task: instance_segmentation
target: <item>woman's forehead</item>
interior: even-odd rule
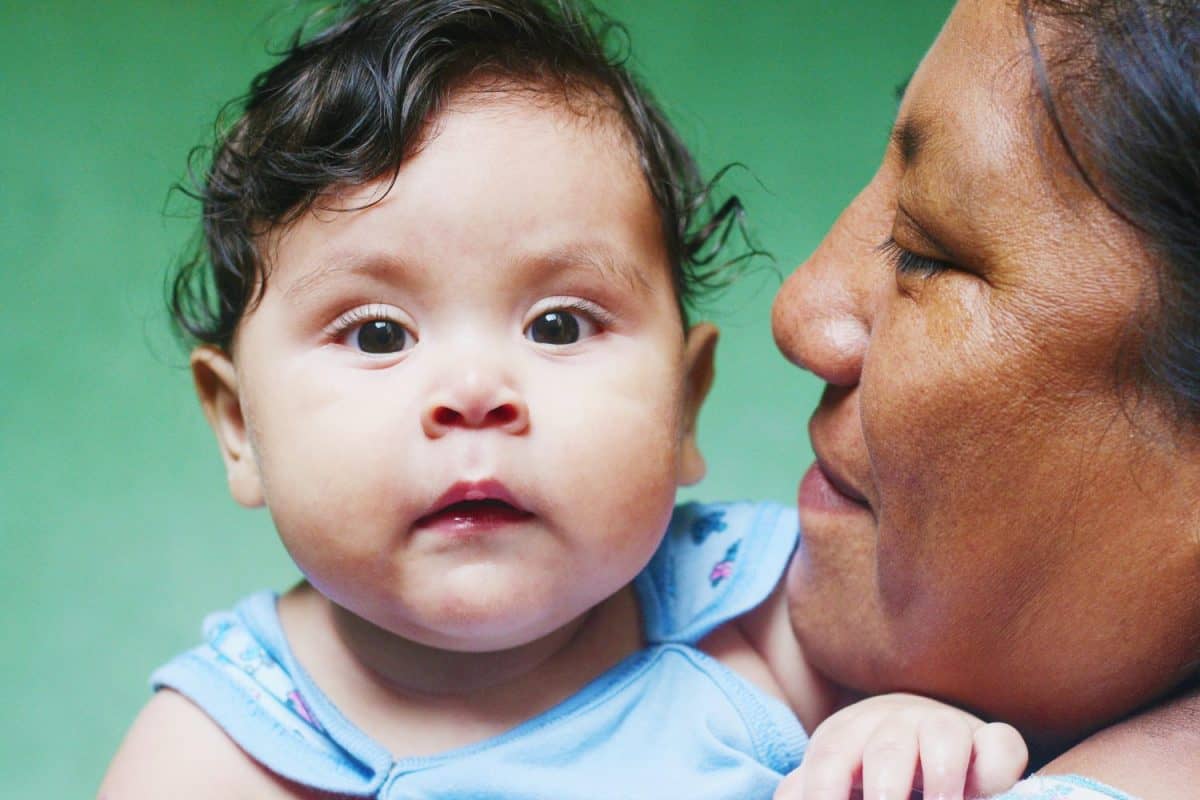
[[[936,227],[952,225],[969,233],[984,233],[1014,211],[1018,213],[1030,207],[1030,195],[1045,179],[1031,144],[1034,130],[1029,106],[1031,79],[1027,59],[1022,59],[1014,31],[1000,38],[991,34],[1002,21],[993,18],[1001,4],[985,5],[961,2],[908,84],[891,134],[889,157],[903,176],[896,199],[901,209],[912,211]]]
[[[1001,3],[960,2],[908,83],[891,139],[905,164],[915,164],[931,152],[942,160],[961,150],[970,150],[969,165],[978,165],[984,172],[1012,167],[1026,131],[1034,85],[1031,66],[1018,15]]]
[[[1016,3],[961,0],[909,83],[891,137],[891,154],[905,174],[898,200],[919,204],[926,217],[990,239],[1003,246],[1044,235],[1057,237],[1090,234],[1094,225],[1106,226],[1106,238],[1121,239],[1124,244],[1136,247],[1136,238],[1082,178],[1062,143],[1038,91],[1029,42]]]

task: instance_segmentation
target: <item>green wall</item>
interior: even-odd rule
[[[169,184],[181,177],[189,147],[206,140],[218,105],[243,90],[250,76],[269,62],[263,44],[289,30],[288,0],[188,3],[124,0],[102,3],[59,2],[0,5],[0,79],[5,105],[0,137],[0,539],[0,584],[7,613],[0,662],[0,769],[7,797],[71,797],[91,794],[122,732],[147,696],[146,676],[156,664],[197,640],[201,615],[261,586],[285,587],[297,577],[262,513],[243,512],[227,497],[218,456],[191,392],[184,355],[169,335],[162,306],[164,272],[194,227],[186,204],[166,203]],[[754,172],[734,178],[759,236],[784,275],[807,254],[875,167],[894,111],[893,88],[908,76],[950,6],[949,0],[762,0],[755,2],[609,0],[601,5],[629,24],[638,68],[709,170],[736,159]],[[778,279],[764,272],[726,295],[712,314],[724,330],[715,392],[702,418],[701,439],[710,461],[710,477],[689,495],[716,498],[760,497],[788,501],[810,456],[804,424],[820,390],[815,380],[788,367],[771,344],[767,313]]]

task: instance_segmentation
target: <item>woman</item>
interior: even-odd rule
[[[784,354],[828,383],[809,428],[817,459],[798,489],[805,543],[788,576],[792,624],[812,666],[851,690],[870,693],[904,689],[939,697],[1017,725],[1051,773],[1079,772],[1142,798],[1200,797],[1200,704],[1194,691],[1200,660],[1200,15],[1193,0],[961,0],[909,84],[882,167],[807,262],[788,280],[775,302],[773,326]]]

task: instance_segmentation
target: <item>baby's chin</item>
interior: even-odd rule
[[[570,596],[563,591],[514,581],[511,576],[498,575],[496,569],[460,569],[438,576],[435,587],[407,592],[404,597],[384,598],[343,597],[337,604],[347,614],[354,615],[378,630],[380,637],[395,637],[420,647],[462,654],[496,653],[530,646],[571,626],[593,606],[603,600]]]

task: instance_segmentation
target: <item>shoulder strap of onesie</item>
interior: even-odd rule
[[[644,620],[645,635],[651,644],[671,642],[694,644],[719,625],[749,611],[764,601],[778,584],[799,539],[799,523],[795,510],[777,504],[740,502],[716,504],[685,503],[676,508],[661,546],[635,581]]]
[[[296,663],[279,624],[274,592],[264,591],[245,598],[234,610],[212,613],[204,620],[204,643],[172,660],[151,674],[153,689],[169,688],[187,697],[217,723],[248,755],[273,772],[299,784],[338,795],[373,797],[386,777],[392,759],[370,740],[358,741],[352,730],[348,742],[344,720]]]

